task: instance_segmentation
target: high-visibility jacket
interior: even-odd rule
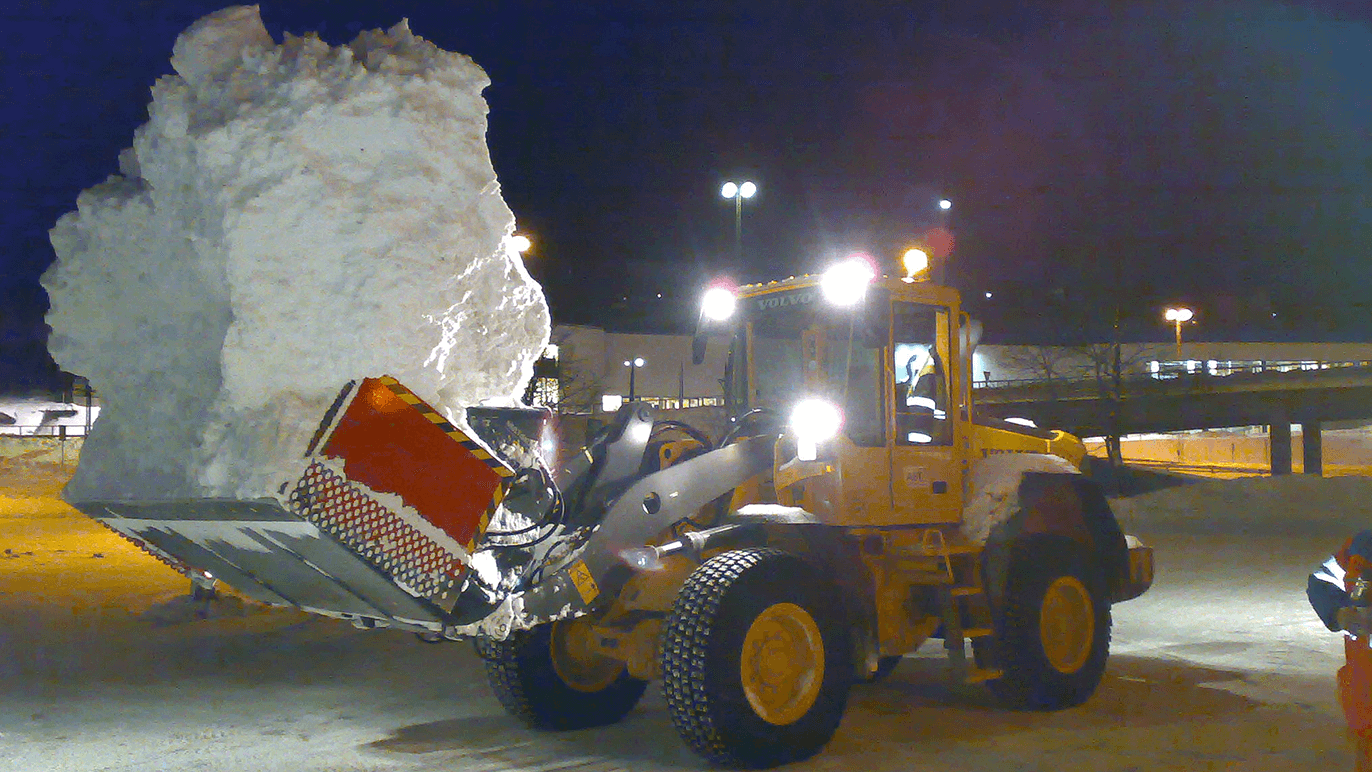
[[[1349,539],[1338,552],[1331,556],[1309,577],[1307,591],[1309,601],[1319,617],[1330,631],[1339,631],[1337,616],[1338,610],[1351,604],[1350,592],[1357,577],[1348,577],[1348,569],[1354,557],[1359,557],[1372,564],[1372,530],[1364,530]]]
[[[1340,630],[1337,619],[1338,610],[1351,604],[1351,594],[1358,579],[1365,574],[1372,580],[1372,531],[1363,531],[1348,540],[1343,547],[1310,576],[1306,593],[1317,614],[1331,631]],[[1372,643],[1367,638],[1345,634],[1346,664],[1338,673],[1340,699],[1350,731],[1363,741],[1372,740]]]

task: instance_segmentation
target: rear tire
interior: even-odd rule
[[[617,723],[636,705],[646,688],[646,682],[630,676],[622,663],[611,660],[594,661],[579,669],[568,665],[565,641],[566,625],[577,625],[579,620],[538,625],[530,630],[518,631],[505,641],[478,639],[477,650],[485,662],[487,677],[498,700],[507,711],[533,728],[549,730],[574,730]],[[558,656],[554,656],[555,641],[560,648]]]
[[[697,753],[715,764],[760,768],[802,760],[815,754],[829,741],[841,721],[853,675],[850,638],[834,588],[800,559],[774,549],[756,548],[729,551],[711,558],[688,577],[673,606],[662,639],[663,689],[671,718],[681,738]]]
[[[1079,705],[1094,693],[1103,675],[1109,652],[1111,615],[1101,574],[1076,543],[1063,539],[1037,538],[1017,547],[1010,566],[1002,612],[996,622],[996,637],[986,646],[977,646],[977,657],[982,666],[1003,669],[1003,677],[986,682],[990,691],[1006,706],[1030,710],[1053,710]]]

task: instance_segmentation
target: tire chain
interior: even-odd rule
[[[741,762],[727,749],[707,711],[697,710],[709,702],[704,671],[707,648],[713,631],[703,621],[715,617],[724,593],[743,573],[773,556],[785,556],[784,551],[768,548],[753,548],[726,553],[713,559],[691,574],[673,606],[668,627],[664,630],[662,652],[663,692],[673,723],[683,740],[694,750],[715,764],[736,765]],[[672,677],[678,673],[689,673],[688,679]]]

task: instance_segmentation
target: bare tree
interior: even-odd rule
[[[1078,348],[1081,358],[1085,363],[1083,367],[1086,376],[1097,383],[1103,396],[1107,393],[1107,382],[1114,379],[1117,370],[1122,381],[1127,377],[1129,373],[1139,372],[1143,364],[1157,357],[1159,346],[1151,345],[1125,349],[1119,343],[1108,342],[1106,343],[1088,343]]]
[[[1139,371],[1144,363],[1157,356],[1157,346],[1134,347],[1126,351],[1119,340],[1103,343],[1088,343],[1079,347],[1080,354],[1086,363],[1084,368],[1086,375],[1094,381],[1100,409],[1100,424],[1105,430],[1107,456],[1112,466],[1117,470],[1123,467],[1120,421],[1123,401],[1127,395],[1127,374]]]
[[[1009,362],[1018,370],[1030,373],[1033,377],[1047,381],[1050,385],[1068,375],[1073,369],[1074,352],[1071,348],[1048,345],[1029,345],[1012,348],[1008,353]]]
[[[550,342],[557,346],[559,354],[556,369],[558,389],[558,402],[553,408],[558,414],[591,414],[599,405],[600,397],[604,390],[604,381],[597,368],[579,356],[572,341],[572,332],[569,328],[554,329]]]

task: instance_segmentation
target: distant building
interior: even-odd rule
[[[556,377],[546,376],[533,390],[537,395],[533,403],[554,406],[565,413],[593,413],[611,410],[629,397],[631,370],[634,398],[652,404],[660,409],[671,410],[723,405],[722,379],[727,355],[727,344],[715,339],[707,348],[705,361],[700,365],[692,364],[692,336],[681,335],[620,334],[589,326],[557,325],[553,331],[548,359],[556,358]],[[642,359],[642,366],[634,367],[633,362]]]

